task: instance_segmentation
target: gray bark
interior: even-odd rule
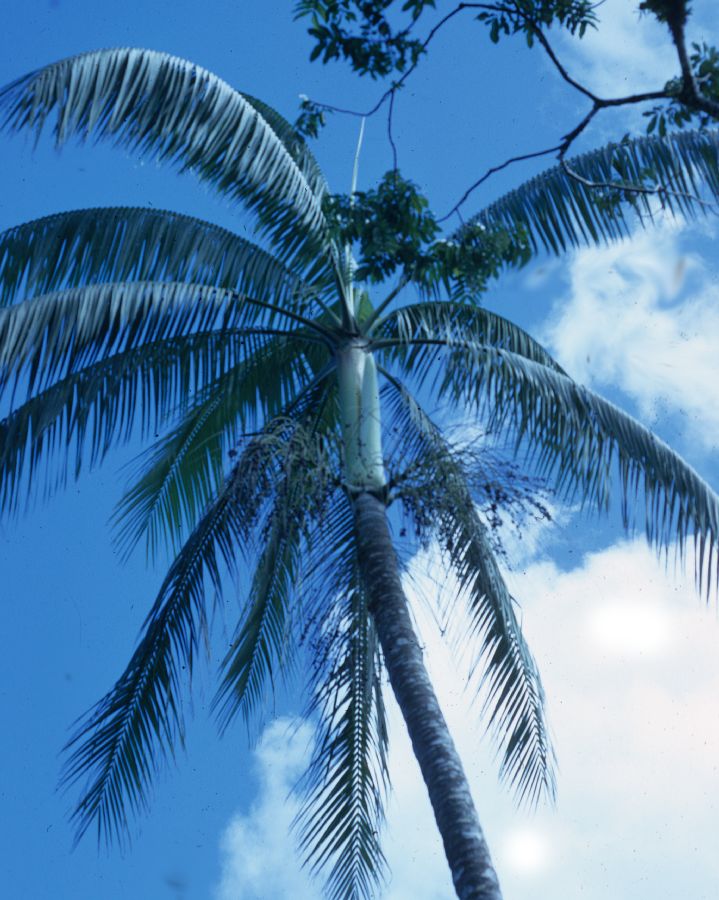
[[[462,900],[501,900],[500,887],[480,825],[463,768],[445,721],[424,664],[422,652],[414,630],[399,575],[398,563],[391,539],[384,501],[366,491],[355,495],[353,502],[360,568],[392,688],[407,726],[413,749],[421,770],[444,846],[457,896]]]

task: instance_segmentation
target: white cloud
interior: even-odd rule
[[[604,247],[590,248],[576,252],[569,266],[569,293],[557,304],[544,330],[543,339],[574,378],[590,385],[619,387],[637,403],[642,418],[652,420],[665,412],[682,416],[689,435],[709,449],[719,441],[719,308],[716,272],[707,271],[695,255],[684,250],[684,229],[676,223],[667,222],[649,231],[638,231],[629,239]]]
[[[639,15],[639,0],[605,0],[597,6],[598,29],[589,29],[582,40],[560,31],[554,39],[560,58],[571,75],[600,98],[618,97],[662,89],[665,83],[679,74],[677,55],[667,29],[651,15]],[[640,113],[653,105],[631,105],[603,112],[591,126],[595,147],[598,140],[616,140],[627,127],[642,132],[646,121]],[[719,13],[715,2],[694,3],[687,30],[687,43],[706,41],[713,45],[719,21]]]
[[[709,835],[713,833],[719,787],[719,716],[716,701],[719,690],[719,625],[697,599],[691,579],[668,574],[643,542],[636,540],[587,556],[578,568],[564,573],[549,561],[536,563],[511,579],[513,592],[524,599],[524,627],[543,674],[560,763],[558,809],[531,816],[516,811],[510,799],[495,786],[495,764],[469,715],[453,655],[430,635],[429,617],[418,615],[431,669],[449,724],[471,777],[474,792],[507,897],[524,900],[539,896],[578,897],[593,900],[608,896],[663,900],[679,896],[710,897],[719,867]],[[389,820],[392,861],[412,888],[404,895],[426,899],[450,896],[444,870],[437,859],[438,842],[432,843],[433,826],[419,780],[404,762],[410,749],[398,722],[393,732],[392,762],[400,777]]]
[[[290,825],[298,809],[298,804],[291,791],[308,762],[313,731],[309,724],[300,720],[278,719],[266,728],[254,753],[259,785],[258,798],[249,811],[235,816],[224,831],[221,841],[222,873],[215,895],[216,900],[267,900],[271,898],[291,898],[295,900],[317,900],[317,887],[302,868],[290,834]]]
[[[657,610],[651,602],[636,602],[631,598],[626,598],[626,591],[621,591],[625,596],[595,609],[587,621],[585,629],[590,640],[608,655],[613,654],[627,658],[638,657],[663,656],[672,640],[672,617],[665,611]]]
[[[520,874],[534,875],[552,865],[553,859],[553,848],[547,836],[535,828],[525,826],[508,831],[498,849],[498,856],[505,861],[509,868]]]
[[[719,624],[696,596],[691,578],[666,572],[642,541],[625,542],[585,557],[577,568],[562,573],[553,562],[542,561],[511,577],[513,591],[524,600],[524,627],[543,674],[560,763],[558,808],[531,815],[517,811],[507,793],[496,786],[496,765],[474,715],[468,715],[468,699],[454,653],[440,640],[431,615],[420,605],[415,608],[430,670],[469,777],[507,899],[533,900],[537,897],[582,898],[630,897],[634,900],[674,900],[679,896],[700,900],[713,899],[719,871],[714,842],[719,791]],[[292,844],[284,832],[291,816],[285,793],[295,777],[301,754],[285,747],[282,728],[272,726],[259,748],[260,796],[249,814],[236,817],[225,836],[224,898],[257,896],[245,870],[257,853],[266,900],[317,897],[293,861]],[[390,699],[393,793],[389,806],[385,848],[393,873],[384,900],[446,900],[453,891],[430,809],[399,715]],[[431,593],[435,581],[428,580],[425,593]]]
[[[658,24],[652,15],[640,16],[637,9],[639,4],[625,0],[606,0],[597,10],[599,25],[596,30],[590,29],[582,39],[566,37],[561,41],[569,71],[591,90],[601,96],[613,97],[661,88],[677,69],[676,55],[666,29]]]

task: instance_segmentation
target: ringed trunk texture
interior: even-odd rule
[[[457,896],[462,900],[501,900],[500,887],[480,825],[463,768],[424,665],[422,652],[415,634],[399,575],[397,560],[392,542],[384,503],[372,493],[363,491],[353,497],[353,504],[360,568],[392,688],[407,726],[413,749],[421,770],[444,846]]]

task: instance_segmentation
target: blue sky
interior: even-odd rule
[[[714,844],[719,752],[719,625],[682,573],[665,572],[640,541],[625,538],[613,519],[596,521],[565,511],[554,528],[535,528],[515,550],[511,585],[523,605],[526,630],[543,673],[560,762],[558,807],[527,817],[497,785],[491,749],[475,724],[452,655],[435,639],[423,604],[416,611],[442,699],[468,770],[508,899],[630,897],[634,900],[715,897],[719,874]],[[298,698],[282,696],[252,750],[240,726],[220,740],[207,711],[212,679],[200,676],[193,689],[194,716],[186,749],[158,784],[150,813],[140,821],[131,851],[98,854],[91,839],[70,853],[72,836],[65,814],[72,800],[55,792],[61,749],[72,721],[94,702],[121,672],[163,571],[146,569],[141,553],[122,566],[113,548],[108,520],[126,479],[122,467],[140,448],[133,444],[16,521],[0,523],[1,588],[6,638],[0,665],[5,739],[0,746],[0,798],[4,810],[0,860],[6,896],[57,900],[311,898],[320,894],[299,870],[285,826],[293,815],[287,792],[302,763],[309,726],[297,722]],[[716,223],[710,219],[693,226],[668,221],[617,246],[587,250],[506,277],[487,298],[488,305],[515,318],[543,339],[572,373],[650,423],[717,486],[719,430]],[[193,60],[293,118],[300,93],[346,106],[370,106],[379,86],[307,61],[310,45],[288,2],[127,2],[121,5],[58,0],[11,5],[0,34],[0,84],[50,61],[92,48],[129,45],[162,49]],[[402,169],[425,189],[437,210],[447,209],[487,165],[554,143],[584,110],[539,55],[516,42],[495,48],[468,24],[457,23],[436,46],[400,98],[395,125]],[[198,215],[242,231],[249,220],[188,177],[105,146],[64,149],[3,135],[0,139],[0,229],[63,209],[100,205],[150,205]],[[392,713],[394,796],[388,811],[387,847],[394,874],[385,897],[433,900],[451,895],[449,881],[425,798],[400,726]],[[653,86],[673,70],[670,48],[646,22],[638,23],[629,4],[607,0],[601,33],[581,45],[559,44],[573,70],[606,94]],[[358,122],[336,116],[315,148],[336,190],[349,186]],[[391,163],[383,119],[369,121],[361,161],[360,186],[369,186]],[[539,169],[526,165],[502,173],[465,207],[468,214]],[[410,592],[433,598],[432,555],[417,561]],[[708,0],[697,0],[697,38],[716,36],[719,17]],[[630,120],[600,120],[586,146],[623,134]]]

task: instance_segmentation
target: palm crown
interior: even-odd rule
[[[47,460],[50,474],[79,470],[136,429],[164,434],[141,459],[137,480],[119,504],[115,520],[126,550],[144,538],[152,555],[167,542],[175,555],[126,670],[80,725],[70,744],[64,779],[84,785],[74,816],[79,836],[93,823],[107,840],[123,836],[131,814],[146,806],[152,774],[183,734],[183,674],[201,650],[213,600],[226,586],[225,572],[241,572],[247,589],[234,637],[222,661],[215,707],[223,729],[239,715],[250,720],[275,682],[309,658],[309,702],[319,724],[314,753],[304,784],[306,800],[297,825],[307,859],[327,872],[328,891],[335,897],[370,896],[384,865],[378,834],[387,782],[383,665],[408,723],[450,858],[452,841],[432,792],[432,754],[451,769],[440,751],[422,750],[422,722],[392,641],[389,594],[397,593],[397,558],[387,546],[386,507],[401,506],[422,541],[437,540],[461,587],[453,603],[467,606],[484,682],[484,714],[501,748],[501,774],[529,801],[554,791],[553,754],[546,730],[542,687],[476,502],[491,474],[492,456],[481,447],[457,447],[423,408],[418,393],[513,437],[533,468],[567,494],[604,508],[613,477],[618,477],[628,524],[632,497],[644,491],[647,534],[659,547],[694,536],[700,580],[710,574],[719,531],[718,498],[692,469],[642,425],[570,378],[539,344],[512,322],[481,307],[471,290],[443,291],[453,280],[445,271],[431,290],[408,264],[387,299],[375,305],[358,279],[343,236],[331,215],[328,187],[305,143],[279,113],[187,62],[156,52],[113,49],[74,57],[30,74],[0,92],[3,127],[40,132],[52,116],[57,142],[92,133],[187,169],[254,213],[265,249],[203,220],[148,209],[102,208],[63,213],[19,226],[0,236],[0,388],[13,399],[0,428],[0,504],[11,510]],[[620,204],[594,205],[584,187],[554,169],[490,206],[450,240],[450,246],[488,246],[497,233],[524,234],[527,248],[558,249],[623,234],[627,226]],[[716,137],[704,132],[619,145],[578,159],[573,168],[587,177],[641,173],[650,162],[660,173],[670,207],[689,213],[699,184],[719,195]],[[454,871],[459,896],[500,896],[490,876],[484,893],[468,893]],[[421,290],[402,303],[400,289],[414,281]],[[504,262],[487,253],[487,280]]]

